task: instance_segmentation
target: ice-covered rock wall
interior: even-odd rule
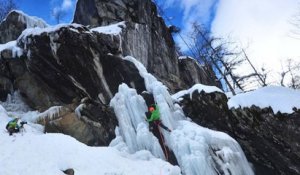
[[[210,130],[202,127],[188,120],[179,106],[174,104],[173,100],[166,87],[153,76],[147,72],[145,67],[133,57],[125,57],[124,59],[133,62],[138,69],[140,74],[144,79],[147,91],[153,94],[155,101],[159,107],[162,123],[173,131],[170,133],[162,129],[161,131],[165,139],[165,143],[169,149],[173,151],[181,168],[183,173],[189,175],[215,175],[219,174],[232,175],[252,175],[253,172],[243,152],[238,143],[227,134]],[[145,113],[147,109],[146,103],[142,97],[134,90],[124,84],[119,86],[119,90],[110,103],[114,109],[118,119],[119,127],[116,132],[118,136],[110,145],[115,146],[121,150],[128,151],[132,153],[144,149],[149,150],[155,156],[163,158],[165,157],[157,140],[152,133],[148,131],[148,124],[145,120]]]
[[[0,24],[0,44],[6,43],[10,41],[16,40],[22,32],[24,30],[28,28],[33,28],[37,27],[40,28],[44,28],[48,26],[48,24],[43,20],[39,18],[35,17],[29,16],[23,12],[14,10],[10,12],[7,16]]]
[[[161,158],[165,158],[162,150],[160,146],[157,138],[150,132],[148,128],[148,124],[145,119],[146,119],[145,112],[147,111],[147,107],[145,101],[141,96],[137,94],[136,90],[130,88],[125,84],[119,85],[119,91],[111,101],[111,105],[114,109],[119,123],[119,127],[117,129],[117,135],[121,136],[123,141],[126,143],[127,150],[131,153],[141,150],[145,149],[150,151],[154,155]],[[118,137],[110,144],[113,146],[120,145],[119,139],[122,139]]]

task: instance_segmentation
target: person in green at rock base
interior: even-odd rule
[[[10,120],[6,126],[6,128],[9,133],[9,135],[12,135],[13,133],[17,133],[21,130],[19,129],[22,128],[24,124],[27,124],[27,122],[25,122],[21,121],[19,126],[19,123],[18,123],[20,119],[19,118],[15,118],[11,120],[11,122]]]
[[[169,128],[162,124],[161,120],[160,119],[160,114],[159,109],[157,105],[151,105],[149,108],[150,115],[148,115],[148,119],[146,120],[150,123],[150,127],[151,129],[151,124],[156,124],[154,125],[159,126],[167,131],[171,132],[171,130]]]

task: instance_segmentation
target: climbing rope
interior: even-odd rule
[[[159,133],[162,141],[162,145],[164,149],[164,153],[166,157],[166,160],[169,161],[169,158],[167,149],[165,145],[165,141],[163,136],[160,130],[159,126],[157,126],[158,128]]]

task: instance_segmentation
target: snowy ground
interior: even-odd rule
[[[261,88],[254,91],[249,92],[241,94],[234,96],[228,101],[228,104],[229,108],[248,107],[252,107],[250,106],[255,105],[261,108],[263,108],[271,106],[274,112],[276,113],[279,111],[283,113],[292,113],[293,111],[293,107],[300,108],[300,91],[298,90],[294,90],[289,88],[273,86],[269,86],[267,87]]]
[[[155,158],[149,151],[144,150],[131,154],[125,152],[121,152],[114,148],[110,147],[89,147],[81,143],[69,136],[61,134],[43,134],[43,127],[37,124],[30,123],[24,127],[26,131],[11,136],[6,132],[5,127],[7,123],[11,118],[9,115],[21,116],[24,120],[31,121],[38,117],[38,112],[32,111],[26,111],[26,105],[20,103],[19,98],[12,98],[9,102],[1,104],[0,109],[0,175],[7,175],[63,175],[62,171],[72,167],[77,175],[159,175],[175,175],[180,174],[180,169],[160,159]],[[15,112],[7,112],[2,105],[11,110]]]

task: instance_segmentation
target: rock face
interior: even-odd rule
[[[140,0],[113,0],[109,1],[105,0],[79,0],[77,3],[73,22],[83,24],[83,25],[100,26],[106,25],[117,22],[124,21],[132,22],[142,24],[150,24],[158,18],[155,4],[150,0],[138,1]]]
[[[41,124],[45,125],[45,132],[50,133],[61,133],[69,135],[86,144],[90,146],[98,146],[109,145],[110,141],[115,137],[114,129],[117,124],[117,120],[112,110],[106,106],[101,104],[91,103],[92,101],[88,102],[85,102],[80,105],[80,109],[75,110],[75,106],[70,105],[59,108],[55,113],[51,113],[52,115],[47,116],[47,112],[42,116],[40,121],[37,121]]]
[[[161,81],[168,86],[170,90],[174,92],[180,89],[189,87],[180,79],[180,74],[178,66],[178,61],[177,56],[175,51],[174,42],[171,35],[162,20],[163,19],[158,18],[159,22],[152,24],[156,26],[151,27],[148,25],[132,23],[128,23],[126,28],[122,33],[122,47],[123,55],[132,55],[141,62],[147,68],[148,72],[154,75]]]
[[[64,105],[69,104],[74,101],[86,97],[102,103],[107,104],[116,92],[119,84],[124,82],[131,87],[136,88],[140,92],[145,89],[143,81],[133,64],[122,59],[119,55],[131,55],[135,56],[155,75],[164,83],[168,86],[171,91],[176,91],[188,87],[198,81],[182,78],[180,74],[182,73],[186,74],[187,70],[195,70],[187,68],[195,66],[191,64],[186,64],[185,69],[180,73],[173,40],[171,35],[162,18],[158,17],[155,6],[152,2],[147,0],[142,2],[134,1],[130,1],[122,3],[117,1],[117,7],[114,1],[106,2],[98,1],[91,4],[78,1],[77,10],[74,21],[85,24],[90,24],[95,26],[127,19],[126,26],[121,33],[121,37],[117,35],[108,35],[95,32],[91,32],[88,28],[82,26],[76,25],[63,26],[44,29],[28,29],[19,37],[22,30],[35,26],[44,27],[47,25],[42,22],[17,11],[11,12],[6,19],[1,24],[6,31],[5,25],[13,34],[2,34],[6,41],[18,38],[17,47],[22,51],[21,55],[17,55],[11,50],[6,50],[0,51],[1,57],[0,63],[4,69],[0,73],[0,77],[3,81],[0,84],[0,97],[3,101],[9,92],[18,89],[25,98],[30,106],[35,109],[44,110],[54,105]],[[94,6],[101,15],[97,17],[103,21],[100,23],[93,20],[81,21],[80,15],[82,10],[86,10],[86,6]],[[206,72],[196,70],[195,73],[200,73],[199,77],[204,77],[200,81],[205,84],[209,84],[215,82],[204,73]],[[115,10],[117,16],[111,17],[105,15],[110,15],[111,5],[115,8],[121,8],[121,11]],[[89,16],[90,13],[85,13],[84,18]],[[143,15],[146,12],[152,15]],[[109,9],[102,8],[103,5]],[[17,61],[13,60],[17,57]]]
[[[46,124],[46,132],[61,132],[72,136],[80,141],[89,145],[108,145],[114,137],[114,129],[117,124],[114,113],[107,106],[110,100],[117,91],[119,84],[124,83],[131,87],[136,89],[140,93],[145,90],[144,81],[133,63],[122,59],[119,55],[120,51],[119,37],[92,32],[83,26],[75,25],[69,25],[51,29],[49,28],[44,30],[36,29],[32,29],[25,31],[18,41],[18,46],[24,51],[20,58],[11,58],[12,54],[0,60],[0,77],[3,77],[1,93],[2,99],[6,98],[7,93],[13,90],[19,90],[29,106],[42,112],[52,106],[63,106],[71,104],[79,105],[79,101],[84,98],[90,99],[91,103],[80,111],[82,117],[78,118],[73,107],[68,112],[60,115],[59,119],[50,119]]]
[[[221,83],[217,81],[217,78],[215,74],[211,68],[205,66],[201,66],[196,60],[189,58],[185,59],[180,59],[179,62],[179,68],[181,80],[189,87],[191,87],[196,84],[200,84],[209,85],[215,86],[221,88]]]
[[[126,26],[119,35],[114,35],[99,33],[77,24],[56,26],[44,28],[46,24],[17,11],[11,12],[6,19],[0,25],[0,39],[2,43],[17,39],[15,46],[19,49],[17,55],[11,46],[4,50],[0,50],[0,97],[3,101],[9,93],[17,89],[31,108],[41,111],[44,111],[53,106],[67,106],[71,104],[76,105],[65,113],[60,115],[59,119],[50,119],[46,124],[46,132],[61,132],[68,134],[89,145],[107,145],[114,134],[116,123],[114,112],[109,112],[108,103],[117,91],[120,84],[125,83],[130,87],[136,89],[139,94],[145,90],[144,80],[133,63],[126,61],[121,57],[128,55],[136,57],[146,66],[148,70],[169,87],[172,92],[188,87],[196,80],[182,79],[174,44],[172,36],[161,17],[158,17],[155,5],[151,0],[140,1],[118,0],[111,1],[97,0],[84,1],[79,0],[77,4],[74,22],[92,26],[97,26],[109,24],[121,21],[125,21]],[[79,105],[81,100],[86,98],[90,100],[90,104],[81,109],[79,116],[74,109]],[[211,80],[205,73],[194,68],[195,72],[204,74],[198,77],[207,77],[200,80],[207,81],[200,83],[210,84]],[[40,27],[32,29],[36,26]],[[186,68],[185,72],[190,68]]]
[[[113,54],[118,54],[119,44],[118,38],[91,32],[87,29],[83,27],[68,26],[60,28],[58,30],[40,35],[31,35],[23,36],[18,43],[24,48],[24,55],[27,55],[25,62],[29,72],[33,74],[45,84],[44,89],[50,89],[46,92],[54,99],[49,99],[50,106],[44,106],[48,107],[59,104],[69,104],[76,98],[80,99],[86,97],[105,104],[108,104],[110,100],[117,91],[118,85],[124,82],[140,91],[145,89],[143,81],[134,65]],[[25,87],[20,89],[24,93],[29,94],[30,89],[24,89]],[[33,101],[36,101],[32,95],[27,97]]]
[[[24,29],[36,26],[43,28],[47,24],[16,11],[10,13],[6,19],[0,25],[0,44],[17,39],[17,45],[23,52],[19,55],[8,49],[0,51],[0,99],[4,100],[8,93],[18,89],[31,108],[43,111],[53,106],[63,106],[61,111],[50,117],[48,115],[39,122],[46,126],[45,132],[61,132],[72,136],[80,141],[89,145],[108,145],[114,136],[114,130],[117,124],[116,116],[107,105],[117,91],[120,84],[125,83],[136,90],[140,94],[146,89],[143,80],[134,64],[123,59],[122,56],[130,55],[135,57],[145,65],[149,72],[153,74],[173,91],[186,88],[196,83],[221,86],[216,80],[210,69],[200,67],[195,61],[187,59],[178,61],[174,43],[171,33],[161,17],[158,17],[155,5],[151,0],[78,0],[75,14],[74,22],[94,27],[124,21],[126,26],[119,35],[112,35],[93,32],[87,27],[79,25],[63,25],[41,29]],[[289,116],[282,114],[275,114],[269,109],[259,109],[255,107],[248,109],[228,109],[227,99],[223,93],[194,93],[191,100],[187,95],[181,103],[186,113],[192,120],[201,125],[228,133],[238,141],[245,151],[249,160],[253,163],[257,174],[300,174],[300,128],[300,110]],[[144,93],[144,97],[148,103],[152,103],[153,99]]]
[[[238,109],[233,109],[229,110],[227,104],[227,97],[221,93],[210,93],[210,94],[194,92],[191,100],[189,96],[185,96],[181,104],[185,113],[195,122],[203,126],[228,133],[240,143],[248,159],[253,164],[256,175],[272,175],[276,174],[285,175],[300,174],[300,147],[299,143],[300,137],[300,131],[299,127],[300,123],[300,111],[296,111],[295,113],[289,115],[280,113],[274,114],[271,108],[260,109],[260,108],[254,106],[250,108]]]
[[[26,69],[24,60],[20,59],[12,59],[10,54],[7,55],[10,55],[8,59],[8,57],[2,57],[0,61],[0,80],[1,78],[0,85],[0,99],[3,101],[5,101],[7,97],[8,94],[13,92],[14,88],[14,82],[16,81],[16,77],[20,77],[25,73]]]
[[[35,17],[31,17],[19,11],[13,11],[9,13],[5,20],[2,21],[0,25],[0,44],[6,43],[13,40],[16,40],[25,29],[28,28],[38,27],[43,28],[48,26],[44,21],[40,19]]]
[[[122,21],[128,22],[126,27],[121,34],[122,46],[122,55],[131,55],[143,63],[150,73],[154,74],[158,79],[168,86],[171,91],[173,92],[190,87],[193,83],[191,82],[182,81],[180,75],[186,72],[180,72],[178,62],[174,41],[168,27],[165,26],[164,20],[160,17],[158,15],[155,4],[150,0],[113,0],[109,1],[103,0],[79,0],[77,3],[76,10],[73,22],[94,27],[99,26],[106,25]],[[204,80],[209,79],[209,82],[200,82],[204,84],[208,84],[215,81],[215,79],[210,80],[210,77],[206,77]],[[202,74],[201,77],[206,76],[206,74]]]
[[[74,175],[75,173],[74,169],[68,169],[64,171],[63,172],[67,175]]]

